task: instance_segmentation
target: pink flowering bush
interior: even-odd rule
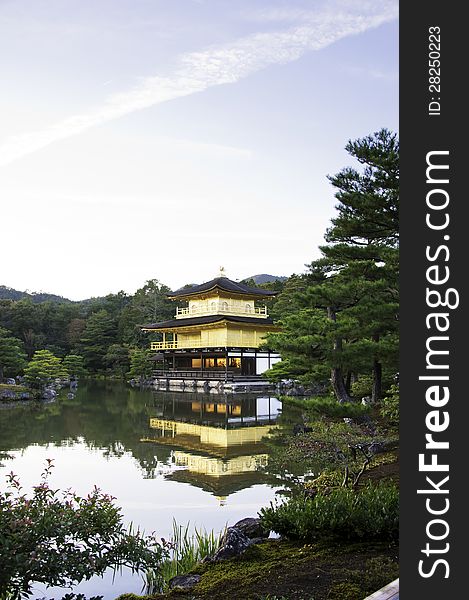
[[[7,477],[7,489],[0,492],[0,600],[14,600],[31,595],[32,582],[39,582],[51,586],[69,587],[95,575],[102,575],[108,567],[116,570],[124,566],[136,571],[148,569],[157,569],[168,553],[154,536],[143,536],[138,530],[126,529],[122,522],[121,510],[113,504],[114,498],[104,493],[97,486],[87,497],[81,497],[69,490],[62,492],[49,488],[48,479],[53,463],[49,460],[39,485],[35,486],[30,497],[24,493],[17,477],[11,472]]]

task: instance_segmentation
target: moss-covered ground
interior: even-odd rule
[[[201,581],[189,591],[172,590],[169,594],[150,596],[155,599],[172,599],[203,600],[207,599],[220,600],[361,600],[398,576],[398,548],[395,544],[379,543],[329,544],[325,541],[319,544],[304,545],[282,540],[268,540],[249,549],[239,558],[212,564],[200,565],[191,572],[201,574]],[[141,597],[130,594],[121,596],[118,600],[136,600]]]

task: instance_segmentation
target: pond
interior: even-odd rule
[[[80,495],[87,495],[95,485],[116,498],[116,504],[122,508],[125,524],[131,523],[148,533],[155,531],[158,537],[169,538],[174,518],[178,524],[219,532],[246,516],[253,516],[274,498],[279,484],[262,471],[268,460],[268,448],[262,440],[276,427],[282,403],[273,397],[246,395],[228,396],[162,392],[133,389],[122,383],[105,381],[82,382],[73,398],[64,393],[55,401],[48,403],[32,403],[0,408],[0,486],[5,486],[5,475],[11,471],[18,475],[26,492],[38,483],[47,459],[53,459],[54,466],[50,480],[51,487],[62,489],[72,488]],[[125,592],[142,593],[142,576],[124,571],[85,582],[73,590],[88,595],[101,595],[110,600]],[[36,585],[33,598],[62,598],[63,591]]]

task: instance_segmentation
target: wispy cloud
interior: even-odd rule
[[[354,66],[347,65],[344,70],[347,74],[353,77],[359,77],[363,78],[379,80],[387,82],[394,85],[398,82],[399,77],[397,71],[384,71],[379,69],[371,68],[360,67],[356,65]]]
[[[217,85],[234,83],[247,76],[271,65],[288,63],[301,57],[304,53],[321,49],[345,37],[376,27],[397,17],[397,3],[393,0],[366,4],[366,10],[357,12],[352,3],[341,3],[332,10],[330,4],[328,9],[313,13],[302,14],[302,23],[285,30],[254,34],[220,46],[210,47],[202,51],[185,54],[179,58],[171,75],[146,77],[134,88],[124,92],[112,94],[100,107],[70,117],[42,130],[29,132],[13,136],[0,145],[0,165],[4,165],[56,142],[81,133],[91,128],[146,108],[177,98],[191,95]]]

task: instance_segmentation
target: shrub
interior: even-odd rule
[[[394,539],[398,537],[399,504],[398,489],[392,485],[381,483],[377,485],[369,484],[358,492],[348,488],[338,488],[327,493],[319,492],[312,498],[296,495],[278,506],[271,503],[270,507],[264,508],[259,513],[264,527],[292,539],[311,541],[330,536],[349,540],[354,539],[368,539],[388,537]]]
[[[370,375],[360,375],[358,379],[351,385],[351,391],[354,397],[359,398],[372,395],[373,379]]]
[[[95,575],[102,575],[107,568],[117,569],[126,565],[135,571],[157,566],[167,553],[153,536],[143,537],[139,531],[126,530],[122,523],[120,509],[113,504],[113,498],[96,488],[86,497],[82,498],[70,491],[61,493],[48,487],[48,478],[52,465],[49,459],[40,484],[34,487],[30,499],[24,493],[16,476],[12,473],[7,476],[7,490],[0,493],[0,600],[16,600],[30,595],[33,581],[63,587],[89,579]]]
[[[300,399],[287,397],[281,398],[287,405],[291,405],[303,409],[313,417],[317,418],[319,416],[333,418],[350,418],[354,419],[363,417],[370,412],[369,406],[365,406],[360,403],[339,403],[335,398],[329,397],[320,397]]]
[[[381,408],[380,412],[382,417],[388,420],[391,425],[396,426],[399,424],[399,413],[400,415],[399,406],[400,396],[399,391],[399,387],[397,384],[393,384],[388,391],[386,397],[383,398],[381,402]]]

